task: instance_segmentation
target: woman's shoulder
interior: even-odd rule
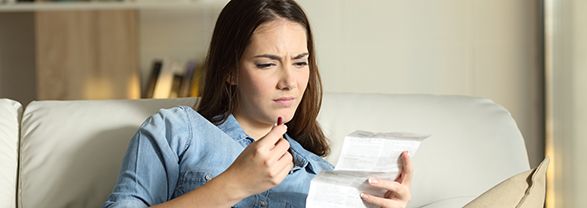
[[[168,130],[175,131],[175,133],[182,133],[190,135],[194,132],[204,133],[208,130],[217,130],[217,127],[209,121],[194,109],[190,106],[177,106],[172,108],[161,109],[156,113],[149,117],[142,127],[148,127],[149,125],[156,128]]]
[[[167,140],[174,139],[178,137],[184,138],[189,137],[192,131],[194,121],[197,122],[205,119],[196,112],[192,107],[188,106],[177,106],[175,107],[160,109],[145,120],[139,128],[139,132],[151,132],[148,134],[159,135],[164,135]],[[157,137],[161,139],[161,136]]]
[[[142,126],[143,128],[146,127],[151,126],[159,128],[166,127],[181,128],[185,130],[199,126],[202,126],[202,123],[209,123],[209,121],[190,106],[176,106],[174,107],[161,109],[146,119]]]
[[[176,151],[179,156],[181,154],[196,142],[201,142],[206,140],[199,140],[199,138],[212,137],[210,136],[218,137],[222,136],[219,129],[211,123],[190,106],[177,106],[159,110],[148,118],[145,121],[140,127],[138,131],[139,135],[145,136],[160,145],[168,146]]]
[[[184,121],[205,119],[204,117],[199,114],[196,110],[189,106],[176,106],[174,107],[161,109],[150,117],[150,119],[159,119],[169,121]]]

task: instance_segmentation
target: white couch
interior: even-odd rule
[[[354,130],[385,131],[404,131],[430,134],[429,139],[425,140],[414,158],[415,176],[410,207],[460,207],[499,182],[515,174],[530,169],[523,139],[513,119],[506,109],[487,99],[457,96],[353,94],[330,93],[325,95],[319,121],[331,141],[333,152],[327,159],[335,163],[343,137]],[[17,102],[0,98],[0,208],[75,207],[99,207],[112,189],[118,173],[121,161],[129,140],[144,119],[159,109],[180,105],[193,105],[196,99],[148,100],[59,101],[35,101],[23,107]]]

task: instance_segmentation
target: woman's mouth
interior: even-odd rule
[[[295,100],[295,97],[281,97],[273,100],[278,106],[285,107],[289,107],[293,105]]]

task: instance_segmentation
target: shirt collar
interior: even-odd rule
[[[318,165],[314,165],[308,161],[310,161],[309,159],[313,154],[305,149],[294,139],[287,134],[286,133],[285,138],[289,143],[290,145],[290,154],[291,152],[293,157],[294,163],[294,169],[292,169],[292,173],[297,168],[302,168],[300,169],[307,168],[311,173],[312,171],[315,175],[316,174],[321,171],[316,169],[320,167]]]
[[[294,165],[292,172],[298,169],[307,169],[315,174],[316,174],[320,171],[315,169],[320,166],[311,164],[308,159],[311,158],[312,153],[304,149],[296,140],[292,138],[287,134],[285,134],[285,139],[289,142],[290,146],[290,150],[289,150],[293,157]],[[254,141],[254,139],[247,135],[241,127],[235,117],[231,113],[227,118],[222,124],[218,125],[219,130],[220,129],[236,141],[246,146]]]
[[[252,140],[245,144],[250,144],[250,142],[255,141],[250,137],[248,136],[240,126],[240,125],[234,116],[231,113],[222,124],[218,125],[218,128],[228,135],[236,141],[241,143],[246,141],[248,140]]]

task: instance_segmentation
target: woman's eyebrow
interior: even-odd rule
[[[305,53],[303,53],[296,56],[291,59],[295,59],[293,60],[298,59],[299,59],[309,55],[309,53],[307,52]]]
[[[266,54],[263,54],[254,56],[256,58],[268,58],[274,60],[279,60],[277,61],[281,60],[281,57],[280,57],[276,55]]]
[[[254,56],[256,58],[268,58],[274,60],[281,60],[281,57],[276,55],[268,54],[263,54]],[[292,57],[292,59],[299,59],[309,55],[309,53],[307,52],[294,56],[296,57]]]

